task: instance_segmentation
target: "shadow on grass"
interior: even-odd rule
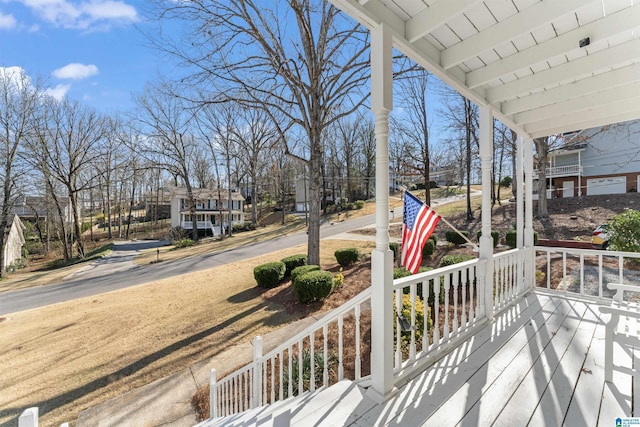
[[[227,298],[227,301],[231,303],[243,303],[254,299],[262,295],[266,290],[262,288],[255,286],[257,287],[250,288],[242,291]]]
[[[132,363],[114,372],[106,374],[88,383],[39,402],[29,402],[28,407],[38,406],[41,417],[49,412],[105,387],[114,382],[133,375],[150,365],[177,351],[181,350],[222,330],[233,325],[238,321],[260,310],[268,308],[267,302],[262,302],[214,326],[175,342]],[[17,419],[25,407],[0,408],[0,418],[11,417],[9,421],[2,423],[0,427],[17,426]],[[261,321],[264,325],[273,327],[286,323],[286,316],[282,316],[280,312],[276,312]],[[208,357],[212,357],[224,350],[226,346],[222,345]]]

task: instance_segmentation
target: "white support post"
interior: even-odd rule
[[[516,237],[516,248],[521,249],[523,248],[524,238],[523,234],[524,232],[524,210],[525,190],[524,179],[525,181],[525,176],[523,168],[523,143],[524,139],[522,136],[518,135],[516,142],[516,171],[515,173],[517,177],[516,184],[517,188],[516,191],[517,195],[516,200],[516,228],[517,232]]]
[[[39,412],[38,407],[31,407],[22,412],[23,413],[19,416],[18,423],[18,427],[38,427],[39,423],[38,420]]]
[[[263,341],[261,336],[256,336],[253,341],[253,359],[254,363],[253,376],[253,387],[251,399],[252,408],[254,408],[262,406],[262,365],[261,360],[263,353]]]
[[[218,417],[217,411],[218,407],[217,396],[216,390],[215,390],[217,382],[217,375],[215,369],[211,369],[210,374],[210,390],[209,394],[210,414],[209,414],[211,419],[214,419]]]
[[[375,118],[376,162],[376,246],[372,253],[372,271],[371,275],[372,285],[371,308],[372,313],[371,362],[372,381],[368,393],[370,397],[379,402],[386,400],[394,391],[393,366],[393,324],[394,320],[392,303],[393,271],[393,254],[389,248],[389,156],[388,151],[389,113],[392,109],[392,39],[390,29],[383,24],[371,30],[371,95],[372,108]]]
[[[516,247],[519,251],[523,251],[524,245],[524,209],[525,189],[523,163],[524,154],[523,149],[523,144],[524,138],[518,134],[516,141],[516,169],[515,173],[517,177],[516,185],[517,185],[516,191],[517,195],[516,200]],[[528,265],[525,261],[524,267],[522,260],[526,259],[520,252],[516,266],[517,282],[517,289],[518,295],[526,289],[526,282],[525,277],[526,273],[525,266]]]
[[[533,199],[532,195],[533,191],[533,141],[527,138],[523,140],[524,146],[524,161],[525,183],[526,190],[525,197],[525,221],[524,244],[529,253],[529,267],[525,272],[526,282],[526,286],[531,289],[534,287],[535,271],[535,253],[533,248],[534,244],[533,225]],[[546,194],[542,194],[538,197],[546,197]]]
[[[581,153],[582,152],[578,151],[578,175],[577,184],[578,188],[577,193],[578,197],[581,197],[582,195],[581,176]]]
[[[482,201],[480,249],[479,258],[486,261],[484,272],[484,314],[488,319],[493,319],[493,240],[491,234],[492,208],[491,204],[492,184],[492,175],[491,171],[492,167],[493,147],[493,117],[492,112],[489,106],[480,106],[480,120],[479,124],[480,134],[480,155],[482,178]]]

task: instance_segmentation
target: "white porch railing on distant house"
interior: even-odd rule
[[[370,305],[371,289],[367,289],[340,307],[328,313],[320,320],[273,350],[263,355],[261,337],[254,338],[254,362],[218,380],[214,369],[211,374],[210,403],[210,418],[231,415],[331,385],[345,378],[366,384],[370,377]],[[432,361],[484,322],[483,277],[486,262],[478,259],[394,280],[395,331],[395,350],[394,376],[397,383],[407,379],[419,368]],[[493,312],[507,306],[526,290],[519,278],[528,271],[533,274],[532,263],[526,263],[527,252],[532,260],[532,250],[513,251],[494,255],[494,300],[489,303]],[[353,343],[352,347],[346,348],[345,343]]]
[[[536,286],[569,294],[574,293],[586,297],[611,299],[614,291],[607,289],[607,283],[615,283],[635,285],[640,285],[640,253],[622,252],[603,250],[545,247],[536,246]]]
[[[211,229],[213,224],[209,221],[197,221],[196,224],[197,229]],[[180,226],[184,229],[190,230],[193,229],[193,221],[183,221]]]
[[[551,178],[569,176],[575,176],[583,174],[583,169],[581,165],[575,164],[577,165],[557,166],[558,167],[545,168],[545,174],[546,178]],[[539,179],[539,170],[533,170],[533,179]]]

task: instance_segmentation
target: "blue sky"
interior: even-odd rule
[[[104,112],[125,111],[132,108],[132,93],[140,93],[147,82],[156,79],[163,64],[157,53],[144,46],[144,38],[140,31],[146,27],[140,8],[145,0],[0,0],[0,67],[20,67],[32,78],[42,77],[50,93],[57,97],[66,96],[83,102]]]

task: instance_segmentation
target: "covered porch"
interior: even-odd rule
[[[442,0],[422,2],[407,0],[331,0],[337,6],[371,31],[371,108],[375,118],[376,154],[376,247],[372,254],[372,288],[277,348],[263,354],[259,337],[254,342],[254,363],[220,380],[211,372],[211,419],[203,425],[313,424],[318,425],[612,425],[616,418],[634,416],[632,375],[614,373],[613,381],[604,382],[604,322],[610,315],[601,315],[597,307],[611,304],[605,281],[607,267],[614,265],[616,283],[638,284],[635,276],[626,275],[626,259],[638,257],[634,254],[590,251],[555,252],[533,245],[533,139],[640,118],[640,48],[639,39],[640,5],[615,0],[515,1]],[[393,108],[393,47],[478,105],[480,158],[482,181],[482,233],[478,259],[393,281],[393,255],[389,248],[389,115]],[[494,254],[491,232],[491,188],[494,118],[517,132],[516,179],[517,190],[516,215],[517,244],[515,250]],[[613,351],[620,364],[632,363],[633,350]],[[595,267],[595,285],[584,278],[591,267]],[[302,367],[306,358],[313,361],[306,371]]]
[[[479,280],[487,265],[479,259],[397,280],[393,282],[394,321],[392,375],[394,388],[384,400],[370,392],[376,374],[371,351],[374,328],[371,288],[277,347],[263,353],[261,338],[254,339],[254,363],[218,380],[213,370],[211,381],[211,419],[201,424],[206,427],[228,425],[303,425],[385,425],[556,425],[579,426],[613,425],[615,419],[639,415],[638,377],[625,370],[637,371],[638,349],[613,343],[612,349],[614,370],[612,380],[605,382],[605,325],[612,317],[599,310],[612,304],[613,292],[607,288],[607,283],[638,283],[640,272],[636,267],[640,254],[579,249],[536,247],[531,250],[503,252],[492,257],[493,277],[488,300],[477,292]],[[522,288],[522,276],[533,263],[537,272],[529,287]],[[490,306],[494,315],[491,320],[480,314],[483,302]],[[423,305],[429,307],[431,322],[420,316]],[[302,369],[305,357],[317,362]],[[628,333],[637,340],[633,330]]]

